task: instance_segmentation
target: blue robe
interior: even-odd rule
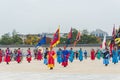
[[[83,51],[81,50],[77,51],[79,52],[79,60],[82,61],[83,59]]]
[[[120,50],[118,50],[118,57],[120,61]]]
[[[108,65],[109,63],[109,57],[110,59],[109,51],[105,51],[104,53],[103,51],[103,64]]]
[[[48,64],[48,60],[44,58],[44,64],[47,65]]]
[[[57,53],[57,62],[60,63],[62,62],[62,51],[58,50]]]
[[[69,52],[68,50],[63,50],[62,53],[62,66],[66,67],[68,64]]]
[[[47,65],[48,63],[47,57],[48,51],[45,51],[44,56],[44,64]]]
[[[73,62],[74,58],[74,52],[75,51],[71,50],[68,52],[70,53],[69,60],[71,62]]]
[[[112,50],[112,62],[114,63],[118,63],[118,52],[114,50]]]
[[[67,50],[63,50],[62,53],[62,62],[64,62],[68,61],[69,53],[69,51]]]

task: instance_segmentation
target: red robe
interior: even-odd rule
[[[0,51],[0,64],[2,61],[2,51]]]
[[[37,60],[42,60],[42,54],[40,50],[39,49],[37,56]]]
[[[17,52],[17,58],[16,60],[19,64],[21,61],[21,51],[19,49]]]
[[[95,51],[93,49],[91,52],[91,60],[95,60]]]
[[[31,55],[31,51],[29,50],[27,50],[28,53],[26,58],[28,62],[30,62],[32,57]]]
[[[7,63],[11,61],[10,52],[11,51],[7,49],[6,51],[5,58],[5,62],[7,62]]]
[[[48,67],[52,68],[51,67],[53,68],[55,63],[54,64],[55,52],[53,51],[49,51],[48,54]]]

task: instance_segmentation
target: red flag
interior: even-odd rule
[[[110,49],[110,56],[112,54],[113,46],[113,44],[111,44],[109,45]]]
[[[51,40],[50,47],[54,48],[53,47],[60,43],[60,29],[59,27],[55,33],[54,33],[52,41]]]
[[[110,47],[110,54],[112,54],[113,47],[115,46],[115,39],[116,35],[115,24],[114,25],[112,35],[112,39],[111,39],[109,47]]]
[[[77,34],[76,39],[74,42],[74,47],[76,44],[80,39],[80,30]]]
[[[114,23],[114,25],[112,34],[112,38],[115,39],[116,34],[115,25]]]
[[[71,39],[72,37],[72,27],[70,31],[68,34],[68,39]]]
[[[72,28],[71,28],[69,33],[68,34],[67,38],[68,38],[66,42],[66,46],[67,48],[68,44],[70,44],[70,40],[72,39]]]

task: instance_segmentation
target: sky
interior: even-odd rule
[[[113,25],[115,24],[116,26],[116,28],[118,28],[120,24],[120,0],[0,0],[0,35],[2,35],[9,32],[10,33],[15,29],[18,33],[23,34],[35,34],[47,32],[48,33],[55,32],[59,25],[60,25],[60,27],[61,33],[68,32],[69,32],[71,27],[81,31],[85,29],[86,29],[90,32],[97,29],[101,29],[105,31],[110,35],[112,34]]]

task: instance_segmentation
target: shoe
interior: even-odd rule
[[[49,69],[52,70],[54,68],[52,67]]]

